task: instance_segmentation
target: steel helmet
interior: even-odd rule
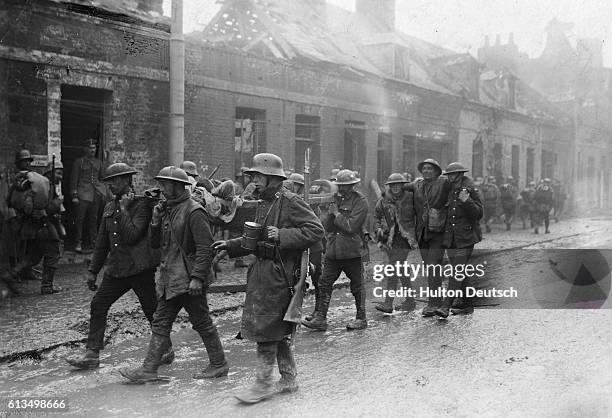
[[[28,160],[31,162],[33,161],[33,157],[31,155],[30,151],[26,149],[22,149],[18,151],[17,151],[15,155],[15,163],[19,162],[23,160]]]
[[[493,176],[489,176],[488,178],[488,182],[491,183],[495,184],[496,182],[496,178]]]
[[[545,178],[544,177],[543,182],[548,183],[549,183],[551,182],[550,178]]]
[[[176,181],[185,184],[190,185],[191,183],[188,176],[186,172],[180,168],[173,166],[163,167],[159,172],[158,175],[154,177],[157,180],[163,180],[161,179]]]
[[[53,163],[52,161],[49,162],[45,169],[44,174],[50,173],[53,169],[62,169],[64,168],[62,163],[59,159],[55,161],[55,165],[56,166],[52,167]]]
[[[334,184],[339,185],[350,185],[358,183],[361,181],[356,175],[354,171],[347,169],[341,169],[337,174]]]
[[[293,183],[302,185],[302,187],[305,183],[305,180],[303,175],[298,173],[292,173],[289,177],[288,179],[292,181]]]
[[[445,174],[459,173],[463,173],[469,171],[464,165],[458,162],[451,162],[447,167],[445,171]]]
[[[386,185],[400,183],[406,183],[408,182],[404,175],[403,175],[399,173],[392,173],[388,178],[386,182],[385,183]]]
[[[191,161],[184,161],[180,164],[180,168],[184,170],[187,174],[193,177],[198,177],[197,167],[195,163]]]
[[[335,181],[337,177],[337,175],[340,170],[340,169],[335,168],[337,169],[332,169],[331,172],[330,179],[331,181]]]
[[[439,176],[442,172],[442,169],[440,165],[435,159],[429,158],[428,158],[418,164],[417,168],[420,173],[422,174],[422,169],[424,164],[429,164],[433,166],[437,169]]]
[[[245,170],[245,174],[254,175],[255,173],[259,173],[264,175],[275,176],[285,179],[287,178],[283,169],[283,164],[281,158],[274,154],[268,153],[261,153],[253,156],[253,165],[249,170]]]
[[[102,180],[105,181],[109,180],[115,177],[126,175],[132,175],[137,173],[137,171],[128,165],[124,163],[114,163],[109,166],[105,171],[104,176]]]
[[[506,180],[507,182],[511,182],[514,181],[514,177],[512,176],[508,176]]]

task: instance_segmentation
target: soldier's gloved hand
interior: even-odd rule
[[[98,288],[98,286],[96,284],[97,275],[91,272],[88,273],[87,284],[88,288],[92,291],[96,291]]]
[[[203,290],[202,282],[199,280],[191,278],[189,285],[189,294],[194,296],[201,295],[202,295],[202,288]]]
[[[268,239],[273,241],[276,242],[278,241],[280,237],[278,228],[274,226],[268,226],[267,229],[267,235]]]
[[[227,241],[221,240],[219,241],[217,241],[212,244],[212,248],[213,250],[218,252],[220,251],[227,250],[228,248],[228,246]]]
[[[155,225],[158,225],[161,219],[161,217],[163,210],[163,204],[164,203],[160,202],[156,205],[155,205],[153,209],[151,223]]]
[[[461,202],[466,202],[469,197],[470,197],[469,192],[467,189],[462,189],[459,194],[458,197]]]

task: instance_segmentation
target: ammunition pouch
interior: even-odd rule
[[[277,259],[277,252],[276,245],[273,243],[265,241],[259,241],[256,245],[255,255],[260,258],[268,259],[273,260]]]

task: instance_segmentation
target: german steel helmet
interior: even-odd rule
[[[137,173],[137,171],[128,165],[124,163],[113,163],[105,170],[105,174],[102,180],[105,181],[112,179],[112,178],[124,175],[132,175]]]
[[[385,183],[386,185],[400,183],[406,183],[408,182],[404,175],[403,175],[399,173],[392,173],[388,178],[386,182]]]
[[[15,155],[15,162],[19,162],[23,160],[29,160],[30,162],[33,161],[33,157],[31,155],[30,151],[26,149],[22,149],[18,151],[17,151]]]
[[[163,167],[159,172],[158,175],[153,178],[159,180],[170,180],[190,185],[191,183],[187,174],[183,169],[173,166]]]
[[[422,174],[422,169],[424,164],[428,164],[432,165],[437,169],[439,174],[443,173],[442,172],[442,169],[440,165],[435,159],[429,158],[428,158],[418,164],[417,168],[420,173]]]
[[[49,173],[54,169],[62,169],[64,168],[63,164],[60,160],[56,160],[54,166],[52,161],[48,163],[43,174],[45,174]]]
[[[293,183],[303,185],[305,184],[304,176],[298,173],[292,173],[289,177],[288,179],[292,181]]]
[[[347,169],[342,169],[337,173],[336,180],[333,182],[338,185],[349,185],[358,183],[360,180],[356,175],[354,171]]]
[[[447,167],[444,174],[461,173],[468,172],[469,170],[462,164],[458,162],[451,162]]]
[[[510,182],[514,181],[514,177],[512,176],[508,176],[506,180],[508,181],[506,182]]]
[[[191,161],[184,161],[180,164],[180,168],[184,170],[187,174],[192,176],[193,177],[198,177],[197,167],[195,163]]]
[[[341,169],[334,168],[336,169],[332,169],[331,172],[330,180],[335,181],[337,177],[337,175],[340,170]]]
[[[287,178],[283,169],[283,164],[281,158],[276,155],[269,153],[261,153],[253,156],[253,166],[249,169],[245,171],[245,174],[254,175],[252,174],[259,173],[265,175],[276,176],[285,179]]]

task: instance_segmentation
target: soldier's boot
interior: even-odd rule
[[[393,302],[394,298],[387,295],[384,302],[380,302],[376,304],[375,305],[375,309],[379,311],[384,313],[391,314],[393,311]]]
[[[41,281],[43,277],[39,274],[40,272],[30,268],[22,270],[19,274],[22,280],[31,281]]]
[[[277,363],[281,377],[276,386],[277,391],[281,393],[291,393],[296,392],[299,388],[296,379],[297,373],[297,369],[293,354],[292,345],[292,341],[286,338],[277,345]]]
[[[319,292],[318,286],[315,286],[315,306],[313,311],[311,315],[306,315],[304,319],[308,321],[310,321],[316,316],[320,309],[321,299]]]
[[[320,289],[320,302],[319,309],[314,317],[310,320],[304,319],[301,323],[305,326],[311,329],[319,331],[326,331],[328,326],[326,318],[329,305],[331,298],[331,292],[324,291],[323,289]]]
[[[9,269],[0,276],[0,280],[4,282],[7,287],[13,294],[17,295],[21,294],[18,288],[18,274],[13,269]]]
[[[78,369],[85,370],[89,370],[94,369],[99,367],[99,350],[95,349],[87,349],[85,353],[82,357],[70,357],[65,359],[67,363],[74,367]]]
[[[175,359],[175,353],[172,346],[172,344],[170,341],[170,346],[167,351],[163,354],[160,360],[161,364],[168,365],[172,364]]]
[[[348,323],[346,326],[347,330],[359,330],[367,328],[367,323],[365,305],[365,301],[366,297],[365,290],[362,285],[360,290],[354,293],[356,308],[356,318]]]
[[[404,301],[401,304],[396,306],[395,309],[399,311],[403,311],[408,312],[414,311],[416,307],[416,301],[411,297],[406,297]]]
[[[242,390],[234,395],[239,400],[245,403],[257,403],[273,396],[277,392],[272,382],[272,374],[277,355],[277,342],[268,342],[266,343],[258,343],[257,346],[258,368],[257,366],[256,380],[253,385],[247,389]]]
[[[466,296],[461,299],[461,304],[457,305],[453,304],[453,305],[450,311],[452,315],[460,315],[471,314],[474,312],[473,301],[473,297],[468,297]],[[462,285],[462,290],[464,295],[466,295],[467,283],[465,279]]]
[[[213,327],[211,331],[205,332],[201,332],[200,335],[206,348],[209,359],[209,363],[205,369],[193,375],[193,379],[209,379],[227,376],[229,370],[229,366],[226,360],[223,347],[217,332],[216,328]]]
[[[143,362],[142,366],[134,369],[123,369],[119,371],[121,375],[133,382],[146,382],[151,380],[155,380],[159,377],[157,371],[161,363],[161,358],[164,352],[166,352],[170,343],[170,338],[156,334],[152,334],[147,354]]]
[[[429,297],[427,305],[422,311],[422,317],[432,317],[435,315],[435,311],[442,303],[442,297]],[[428,278],[428,288],[430,292],[435,292],[439,293],[441,286],[441,278],[430,276]]]
[[[53,284],[55,272],[55,269],[49,268],[44,268],[43,273],[40,292],[44,295],[47,294],[52,294],[60,292],[62,289],[59,287],[54,287]]]

